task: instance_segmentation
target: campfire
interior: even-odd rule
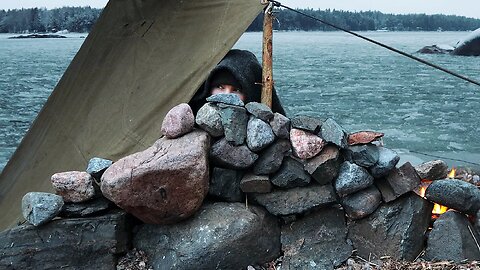
[[[446,212],[448,209],[448,207],[435,203],[432,212],[432,219],[435,220],[442,214]],[[425,194],[427,187],[433,182],[430,180],[426,179],[422,179],[420,188],[419,193],[421,197],[425,198]],[[456,173],[456,169],[452,168],[448,174],[447,177],[449,179],[455,179]]]

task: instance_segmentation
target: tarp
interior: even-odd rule
[[[51,191],[50,176],[56,172],[75,170],[84,171],[89,159],[95,156],[116,160],[128,154],[145,149],[160,137],[160,129],[163,118],[170,108],[182,102],[188,102],[213,67],[220,61],[263,8],[258,0],[110,0],[96,24],[56,87],[27,134],[0,176],[0,230],[13,226],[21,216],[21,200],[24,194],[31,191]]]

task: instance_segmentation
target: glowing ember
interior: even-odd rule
[[[456,170],[457,169],[453,168],[452,169],[448,175],[448,178],[453,179],[455,178],[456,174]]]

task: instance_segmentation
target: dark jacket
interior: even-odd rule
[[[212,77],[218,72],[223,70],[227,70],[234,76],[241,86],[242,91],[246,96],[245,104],[252,101],[261,102],[262,76],[262,68],[255,55],[249,51],[234,49],[229,51],[225,57],[220,62],[210,73],[207,79],[197,91],[192,99],[189,103],[195,113],[206,103],[206,99],[210,94]],[[272,104],[272,111],[285,115],[285,112],[276,93],[275,89],[273,89]]]

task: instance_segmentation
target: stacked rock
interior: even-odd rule
[[[40,192],[30,192],[25,195],[22,200],[22,213],[27,222],[35,226],[38,226],[46,223],[58,216],[63,217],[87,217],[99,214],[103,214],[106,210],[110,209],[113,204],[108,200],[104,198],[100,192],[97,183],[103,173],[112,163],[112,161],[95,157],[89,161],[86,171],[82,172],[78,171],[63,172],[52,175],[51,182],[56,194]]]

